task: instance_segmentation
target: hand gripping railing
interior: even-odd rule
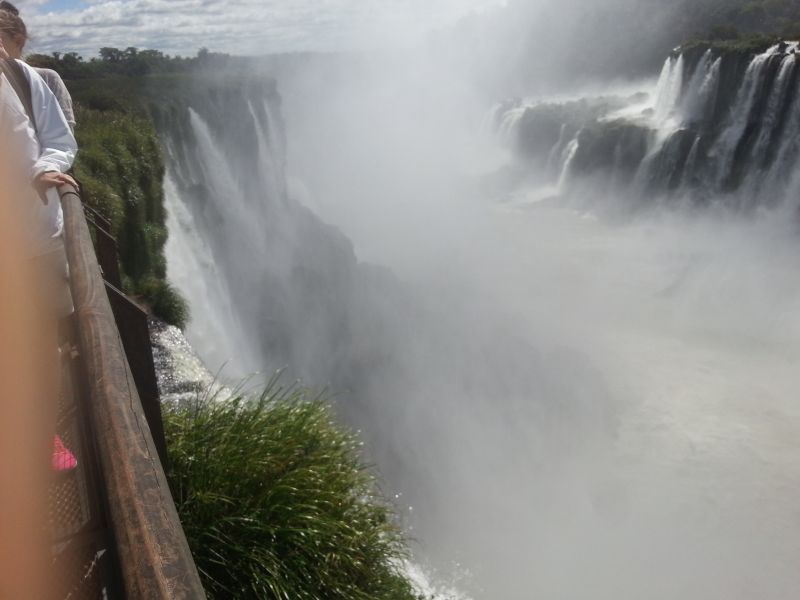
[[[205,598],[196,567],[193,561],[137,391],[108,299],[79,194],[72,186],[63,186],[60,190],[65,218],[65,241],[70,270],[79,346],[89,391],[88,413],[95,436],[94,444],[98,455],[101,475],[125,596],[131,599],[175,600]]]

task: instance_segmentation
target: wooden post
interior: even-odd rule
[[[151,344],[147,314],[123,293],[106,281],[106,289],[118,329],[139,395],[164,470],[169,470],[168,459],[157,379]]]
[[[95,227],[97,238],[97,257],[102,270],[103,278],[109,283],[118,289],[122,289],[122,284],[117,241],[105,230],[99,226]]]

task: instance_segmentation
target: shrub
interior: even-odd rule
[[[171,325],[184,329],[188,321],[190,313],[188,304],[178,291],[163,279],[153,277],[146,280],[138,287],[137,292],[149,305],[154,315]]]
[[[388,507],[376,491],[375,480],[359,459],[360,445],[354,436],[336,426],[326,403],[297,388],[283,389],[274,380],[259,398],[238,397],[223,403],[214,398],[199,399],[194,403],[165,407],[165,422],[171,465],[170,479],[179,513],[208,595],[211,599],[314,600],[414,600],[413,588],[396,567],[405,556],[405,546]]]

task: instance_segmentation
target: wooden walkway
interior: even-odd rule
[[[205,598],[166,480],[163,466],[166,453],[145,314],[119,291],[116,245],[101,217],[93,218],[94,240],[77,190],[67,186],[60,190],[65,213],[65,236],[76,312],[68,325],[62,350],[63,390],[60,402],[58,432],[77,456],[79,468],[54,480],[50,488],[50,522],[53,534],[53,578],[57,599],[186,599]]]

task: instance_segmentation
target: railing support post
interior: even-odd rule
[[[136,386],[162,465],[165,470],[169,469],[168,458],[159,393],[151,343],[147,314],[123,293],[109,282],[106,282],[106,290]]]

